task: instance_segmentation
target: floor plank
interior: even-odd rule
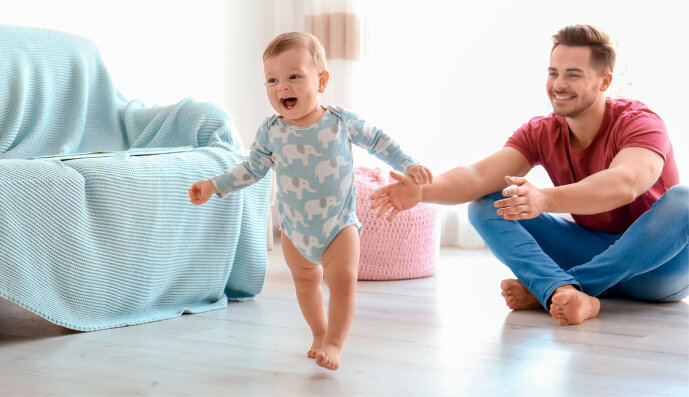
[[[268,277],[264,291],[253,301],[231,304],[225,309],[141,325],[87,333],[74,332],[55,325],[7,301],[0,299],[0,395],[120,395],[365,396],[583,396],[689,396],[689,303],[653,304],[622,300],[603,300],[600,317],[577,326],[560,326],[542,310],[511,312],[499,295],[499,280],[512,275],[486,250],[442,249],[438,271],[434,277],[403,281],[358,283],[356,318],[338,372],[325,371],[305,356],[311,341],[310,334],[297,305],[289,272],[277,246],[270,254]]]

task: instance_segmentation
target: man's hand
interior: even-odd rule
[[[190,200],[194,205],[200,205],[208,201],[213,194],[217,193],[215,186],[210,180],[202,180],[195,183],[188,189]]]
[[[372,209],[380,208],[377,214],[377,218],[383,216],[386,212],[390,211],[387,220],[391,222],[396,217],[399,212],[413,207],[422,200],[422,186],[414,182],[406,176],[391,170],[390,176],[397,181],[378,189],[372,194],[370,198],[373,202],[371,206]]]
[[[519,220],[535,218],[546,210],[546,197],[542,190],[536,187],[522,177],[518,177],[504,176],[507,183],[513,186],[503,189],[503,195],[509,198],[495,201],[494,207],[499,208],[496,213],[502,216],[506,220]]]

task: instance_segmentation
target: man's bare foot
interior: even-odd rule
[[[541,307],[540,302],[535,297],[521,282],[516,279],[507,279],[502,281],[500,285],[502,290],[501,294],[505,299],[507,306],[513,310],[534,309]]]
[[[579,324],[586,320],[596,317],[600,310],[600,303],[599,299],[590,296],[570,286],[565,286],[570,288],[561,287],[556,290],[552,297],[550,312],[551,316],[557,320],[562,325],[570,325]]]
[[[313,341],[312,345],[310,349],[307,353],[308,358],[316,358],[316,354],[320,349],[323,344],[323,342],[325,337],[324,333],[320,335],[314,335],[313,337]]]
[[[332,370],[337,370],[339,367],[339,363],[341,351],[341,348],[338,348],[332,345],[324,345],[316,354],[316,363],[320,366]]]

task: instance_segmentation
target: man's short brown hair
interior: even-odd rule
[[[556,34],[552,36],[553,44],[551,52],[559,45],[576,46],[585,46],[590,48],[591,52],[591,59],[593,66],[603,69],[607,66],[611,73],[614,69],[616,58],[616,53],[613,47],[609,36],[605,33],[590,25],[578,25],[567,26],[559,30]]]

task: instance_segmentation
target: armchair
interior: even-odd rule
[[[175,105],[147,107],[137,100],[128,101],[115,89],[94,43],[82,37],[50,30],[0,25],[0,296],[55,323],[72,329],[85,331],[137,324],[225,307],[228,300],[250,299],[262,290],[266,269],[266,229],[269,206],[270,177],[223,200],[215,199],[203,206],[194,206],[188,201],[187,188],[195,181],[220,173],[243,161],[246,156],[231,117],[216,106],[185,99]],[[113,152],[103,157],[64,159],[35,157],[88,152]],[[144,149],[190,147],[186,150],[155,154]]]

